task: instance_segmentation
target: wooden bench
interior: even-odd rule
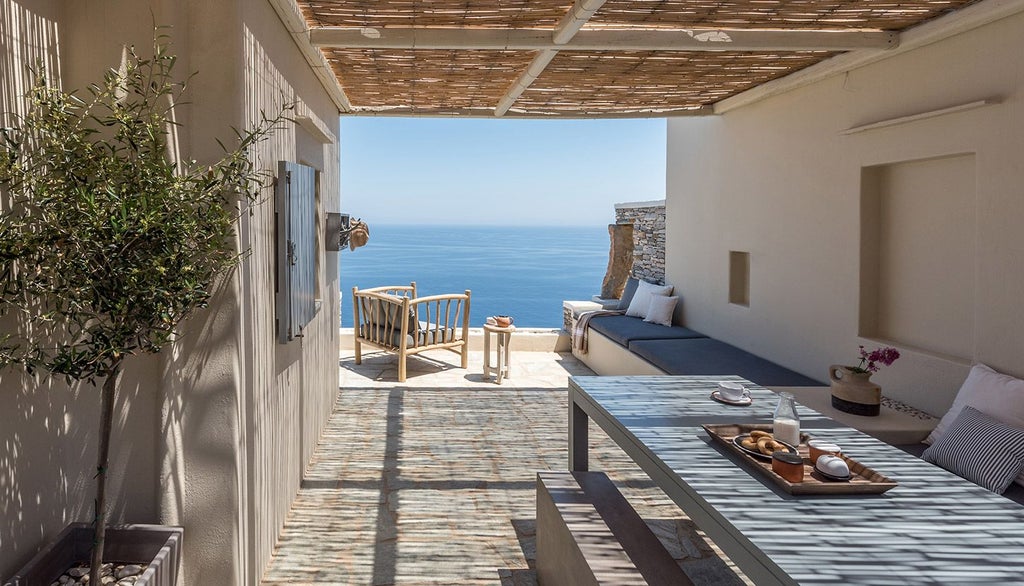
[[[663,585],[684,586],[693,584],[643,520],[630,505],[606,475],[598,472],[539,472],[537,478],[536,564],[538,584],[546,586],[614,584],[619,585]]]

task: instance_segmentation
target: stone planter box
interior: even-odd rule
[[[156,525],[126,525],[107,527],[104,561],[151,564],[136,582],[136,586],[176,586],[178,570],[180,565],[183,529],[179,527]],[[41,551],[25,566],[18,571],[4,586],[49,586],[74,564],[89,560],[93,537],[92,524],[76,523],[68,526],[53,543]]]

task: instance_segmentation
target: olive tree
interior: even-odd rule
[[[251,129],[235,132],[220,161],[207,166],[188,160],[176,160],[167,149],[175,126],[173,112],[187,84],[172,77],[175,58],[169,51],[166,37],[157,36],[152,57],[142,57],[131,48],[122,64],[82,92],[66,92],[50,85],[41,71],[26,96],[28,108],[0,136],[0,185],[7,203],[0,216],[0,315],[17,326],[0,340],[0,363],[65,377],[69,382],[84,381],[97,388],[101,414],[96,474],[95,533],[91,583],[98,584],[106,525],[106,481],[113,413],[120,374],[127,359],[136,354],[158,352],[172,340],[177,324],[208,304],[217,282],[237,264],[241,254],[235,242],[235,228],[241,202],[254,203],[269,177],[254,163],[253,147],[275,129],[282,116],[262,117]]]

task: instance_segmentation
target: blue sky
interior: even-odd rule
[[[580,120],[497,120],[483,119],[343,117],[341,125],[341,165],[342,211],[376,224],[603,225],[614,221],[614,203],[664,199],[666,123],[664,119]]]

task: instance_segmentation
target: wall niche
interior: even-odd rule
[[[977,240],[976,203],[976,162],[974,153],[864,167],[861,180],[861,245],[859,333],[861,337],[883,340],[933,353],[962,358],[971,358],[974,333]]]
[[[743,251],[729,251],[729,303],[746,307],[750,307],[750,253]]]

